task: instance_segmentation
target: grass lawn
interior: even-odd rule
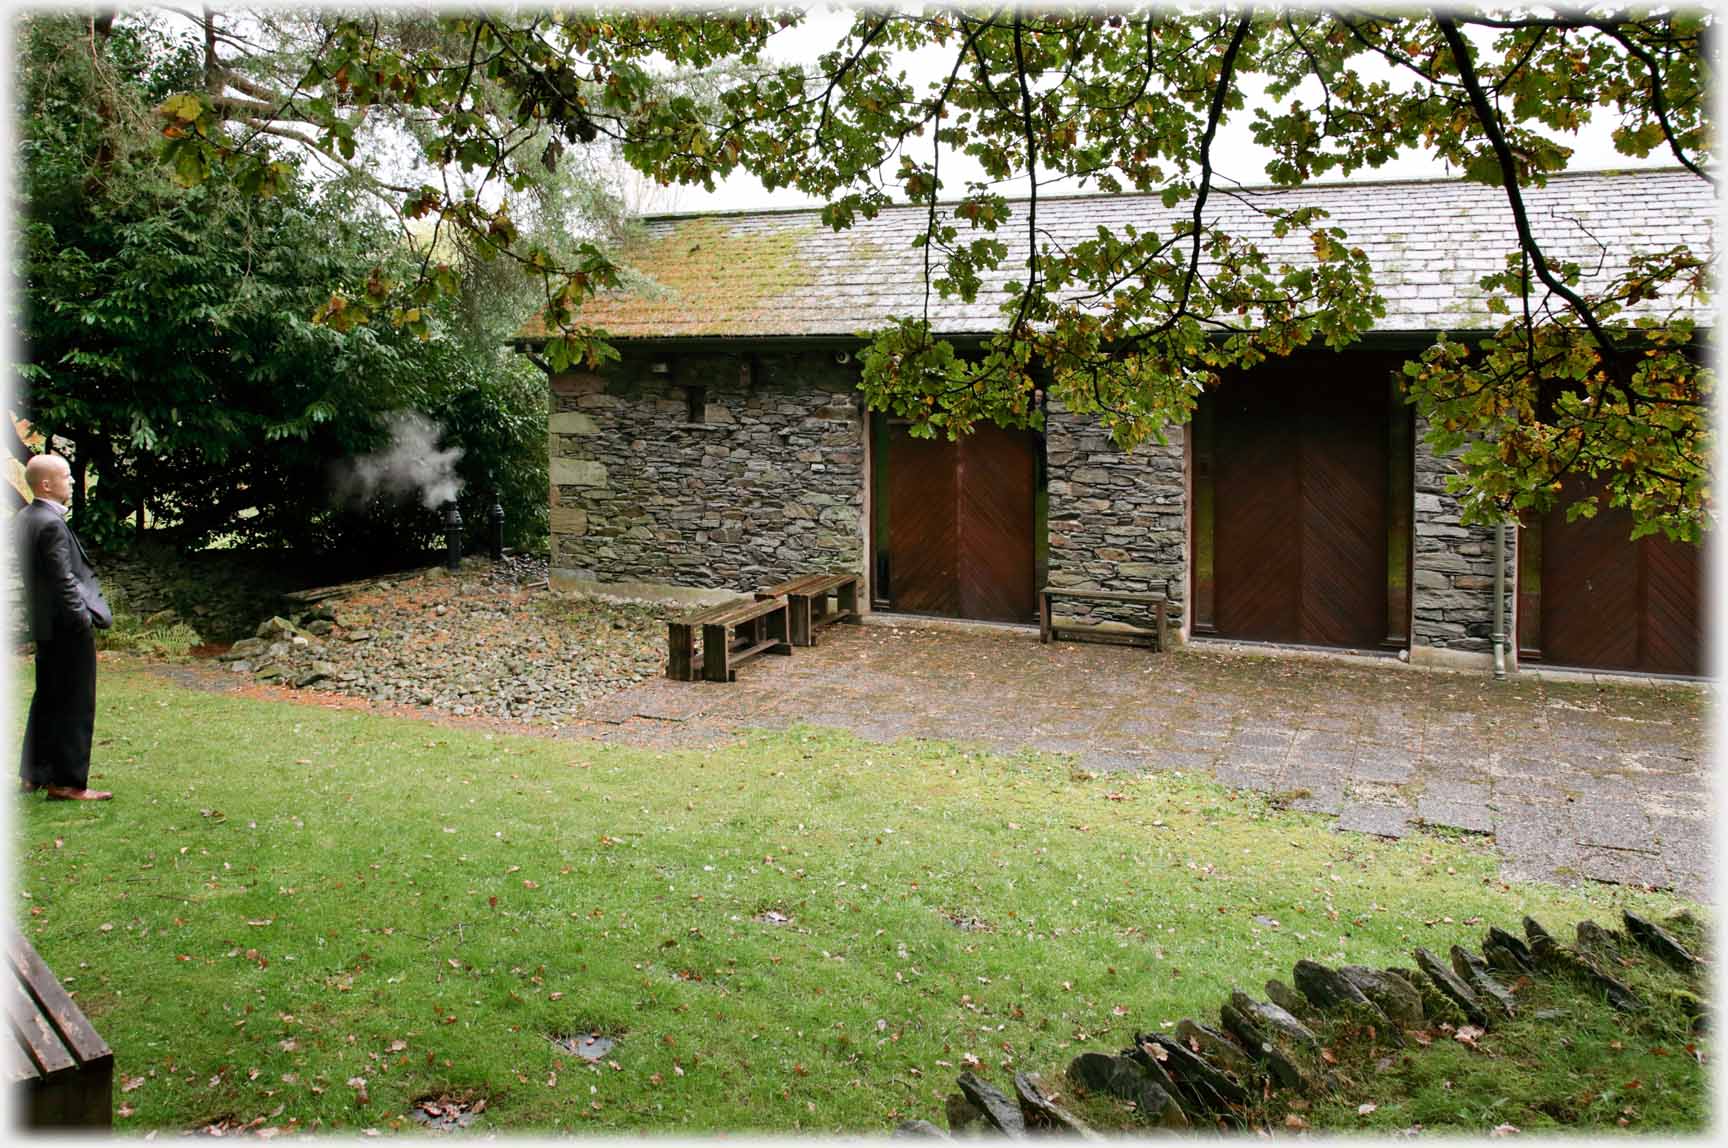
[[[21,799],[14,822],[17,918],[116,1051],[118,1130],[187,1129],[223,1120],[274,1128],[417,1129],[406,1115],[416,1098],[446,1093],[487,1100],[476,1130],[880,1131],[917,1116],[945,1126],[942,1101],[966,1066],[1007,1089],[1014,1070],[1038,1070],[1051,1082],[1079,1050],[1114,1051],[1187,1015],[1212,1023],[1228,991],[1288,979],[1295,960],[1406,966],[1412,945],[1440,952],[1533,913],[1564,941],[1583,916],[1616,926],[1619,906],[1663,918],[1682,902],[1627,889],[1502,885],[1492,851],[1473,839],[1420,834],[1396,843],[1334,833],[1327,823],[1193,777],[1083,777],[1054,755],[998,756],[925,741],[882,746],[815,729],[752,736],[719,750],[666,752],[502,735],[343,710],[187,691],[127,664],[104,663],[94,773],[118,799],[93,805]],[[1385,1071],[1376,1124],[1469,1130],[1628,1120],[1633,1129],[1701,1127],[1705,1069],[1682,1050],[1666,1012],[1609,1051],[1610,1017],[1573,1008],[1566,1109],[1540,1109],[1514,1042],[1544,1043],[1509,1027],[1498,1064],[1443,1039]],[[548,1039],[594,1032],[618,1042],[594,1065]],[[18,663],[19,726],[30,686],[28,664]]]

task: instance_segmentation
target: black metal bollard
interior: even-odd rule
[[[447,568],[452,572],[459,571],[462,554],[462,519],[454,499],[453,499],[448,502],[444,522],[447,547]]]
[[[496,490],[494,488],[494,498],[488,512],[488,539],[491,559],[496,562],[502,561],[504,546],[504,529],[505,513]]]

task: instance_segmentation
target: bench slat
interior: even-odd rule
[[[777,596],[751,601],[724,604],[678,619],[679,623],[692,626],[731,625],[761,617],[785,605],[784,599]]]
[[[0,1056],[4,1056],[4,1069],[8,1082],[15,1083],[40,1079],[40,1073],[34,1063],[24,1049],[16,1032],[12,1030],[4,1040],[4,1050],[0,1052]]]
[[[78,1062],[62,1041],[52,1026],[17,980],[9,978],[11,983],[3,989],[8,1015],[26,1050],[45,1077],[75,1069]]]
[[[88,1063],[112,1057],[111,1049],[24,937],[13,929],[8,939],[8,955],[16,975],[49,1018],[69,1049],[81,1062]]]

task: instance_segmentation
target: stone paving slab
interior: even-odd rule
[[[1410,830],[1410,810],[1405,805],[1372,803],[1348,804],[1338,816],[1337,829],[1393,838],[1403,838]]]
[[[571,733],[612,741],[690,746],[716,743],[744,729],[807,723],[845,729],[874,740],[916,737],[1072,754],[1081,769],[1206,772],[1223,784],[1282,795],[1290,808],[1337,816],[1337,829],[1400,836],[1424,824],[1493,835],[1507,878],[1627,883],[1665,887],[1698,899],[1708,896],[1712,807],[1706,733],[1707,691],[1695,684],[1525,677],[1498,684],[1487,675],[1420,669],[1383,659],[1350,661],[1262,655],[1195,645],[1166,654],[1095,644],[1040,645],[1034,633],[1008,628],[925,627],[875,619],[869,625],[834,627],[816,647],[750,664],[730,685],[652,680],[599,704],[592,723]]]

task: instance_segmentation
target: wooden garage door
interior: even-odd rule
[[[879,516],[875,533],[877,594],[894,610],[996,621],[1030,621],[1036,618],[1035,517],[1036,441],[1030,433],[982,425],[957,442],[912,438],[901,423],[889,423],[884,434],[879,433],[876,466],[885,472],[886,481],[877,483],[878,497],[886,497],[885,523]]]
[[[1701,552],[1698,547],[1652,535],[1632,542],[1630,512],[1604,507],[1593,517],[1567,522],[1564,508],[1588,487],[1583,479],[1567,479],[1559,503],[1534,526],[1520,532],[1519,595],[1520,658],[1556,665],[1687,675],[1703,674],[1705,622]]]
[[[1389,630],[1389,489],[1396,489],[1391,460],[1409,470],[1408,437],[1392,432],[1389,419],[1409,420],[1406,408],[1392,409],[1386,373],[1377,361],[1329,357],[1264,367],[1226,381],[1206,399],[1212,406],[1196,427],[1210,442],[1195,444],[1210,457],[1196,471],[1197,481],[1210,477],[1211,552],[1197,537],[1197,559],[1210,560],[1210,611],[1197,601],[1196,630],[1234,638],[1353,648],[1380,648],[1397,629]],[[1205,579],[1197,569],[1196,590]]]

